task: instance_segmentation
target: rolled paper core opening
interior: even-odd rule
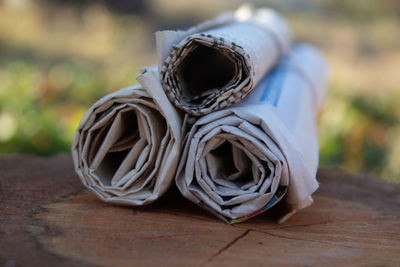
[[[96,154],[89,162],[90,166],[95,160],[100,162],[94,172],[100,179],[103,186],[109,186],[112,184],[112,180],[131,150],[140,139],[139,134],[136,111],[131,109],[131,110],[126,111],[119,114],[105,126],[92,137],[97,140],[97,144],[94,143],[93,150],[98,151],[101,147],[107,150],[106,154],[102,153],[100,155]],[[110,143],[107,146],[106,142],[108,138],[112,138]],[[130,162],[133,166],[137,162]],[[117,132],[115,129],[118,127]]]
[[[222,168],[218,169],[217,177],[228,182],[219,185],[228,186],[232,189],[236,189],[240,190],[244,185],[253,182],[250,166],[251,166],[251,162],[247,155],[228,140],[225,140],[223,143],[210,152],[210,156],[222,164],[218,165]],[[221,183],[221,181],[217,181],[217,183]]]
[[[217,89],[226,87],[235,77],[237,67],[233,58],[232,58],[221,50],[221,48],[211,47],[194,41],[191,45],[191,51],[186,55],[182,61],[176,68],[175,72],[178,78],[180,87],[180,92],[185,102],[192,104],[199,104],[209,95],[215,90]]]
[[[112,114],[105,124],[90,132],[89,153],[87,161],[93,173],[99,180],[102,187],[124,188],[131,185],[136,188],[143,188],[149,185],[150,181],[148,178],[153,169],[158,153],[165,153],[159,150],[163,138],[167,133],[167,126],[165,120],[158,111],[148,106],[135,103],[138,100],[134,100],[129,104],[115,104],[102,115]]]

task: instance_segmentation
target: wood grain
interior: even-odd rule
[[[171,190],[157,202],[147,207],[136,208],[116,206],[102,202],[82,186],[74,172],[69,154],[55,157],[43,158],[28,156],[0,156],[0,263],[4,266],[130,266],[134,264],[154,266],[225,266],[249,266],[346,265],[400,265],[400,186],[371,177],[359,177],[334,170],[321,170],[318,175],[321,187],[315,195],[315,204],[292,217],[283,225],[274,223],[279,213],[279,206],[246,222],[232,226],[216,219],[182,197],[176,189]]]

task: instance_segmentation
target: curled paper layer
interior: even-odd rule
[[[228,107],[246,97],[265,74],[289,49],[291,41],[291,33],[286,20],[273,10],[267,9],[261,9],[254,11],[242,8],[235,12],[226,12],[214,19],[198,25],[185,32],[181,31],[162,31],[156,33],[156,40],[161,80],[165,91],[170,100],[179,108],[192,115],[203,115],[223,108]]]
[[[229,223],[241,222],[262,212],[273,206],[283,198],[289,208],[282,220],[286,219],[297,210],[312,204],[311,194],[319,187],[316,178],[318,162],[318,140],[316,122],[316,114],[324,98],[326,86],[327,65],[317,50],[308,45],[298,45],[293,48],[289,55],[283,58],[275,69],[261,81],[252,94],[235,106],[203,116],[193,126],[186,139],[176,178],[177,187],[185,197]]]
[[[76,131],[72,147],[72,153],[75,169],[85,186],[92,190],[104,201],[130,205],[145,205],[157,199],[168,189],[174,178],[181,150],[181,132],[182,120],[181,116],[168,100],[160,85],[157,69],[150,68],[137,78],[140,84],[117,91],[102,98],[89,109],[81,121]]]

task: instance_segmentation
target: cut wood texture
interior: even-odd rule
[[[273,266],[318,265],[331,266],[400,265],[400,185],[388,183],[376,178],[358,177],[338,171],[322,170],[318,173],[320,188],[314,195],[315,203],[292,217],[286,223],[279,225],[275,223],[279,206],[241,224],[229,225],[213,217],[182,197],[176,189],[171,190],[157,202],[148,206],[137,208],[116,206],[102,202],[82,186],[74,172],[69,154],[48,158],[40,158],[32,156],[0,156],[0,265],[5,266],[131,266],[135,265],[158,266],[251,266],[264,265]]]

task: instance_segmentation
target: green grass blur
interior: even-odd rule
[[[41,155],[49,155],[69,151],[75,128],[90,105],[105,94],[135,83],[135,77],[141,67],[155,63],[153,32],[159,29],[184,28],[202,20],[215,16],[219,11],[238,7],[243,1],[205,1],[163,0],[136,1],[136,8],[129,7],[129,1],[121,1],[121,5],[116,5],[116,1],[90,1],[0,0],[0,153],[29,153]],[[342,168],[347,171],[375,175],[400,183],[400,4],[396,1],[375,1],[369,0],[337,1],[331,0],[271,1],[248,1],[256,6],[268,5],[281,11],[291,21],[297,40],[310,42],[321,48],[331,65],[330,92],[324,109],[320,116],[321,167]]]

